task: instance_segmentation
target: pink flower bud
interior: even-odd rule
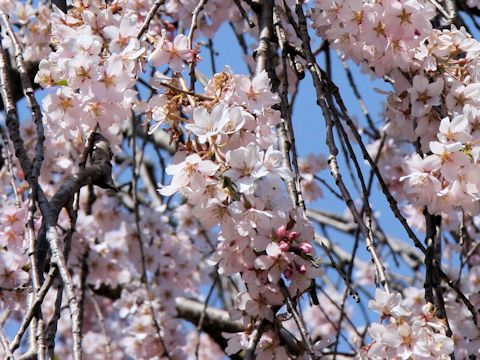
[[[288,279],[290,279],[293,275],[293,271],[291,267],[287,268],[284,272],[284,276]]]
[[[287,226],[283,225],[276,230],[276,234],[279,239],[283,239],[287,236],[287,232],[286,227]]]
[[[289,251],[290,247],[290,246],[287,242],[283,241],[281,241],[279,245],[280,249],[284,252]]]
[[[297,270],[300,274],[305,274],[307,270],[305,266],[306,265],[302,265],[298,267]]]
[[[303,243],[300,245],[300,249],[306,254],[308,254],[312,251],[312,247],[313,248],[311,244],[307,243]]]
[[[297,239],[300,235],[300,234],[295,231],[293,231],[289,233],[288,237],[289,241],[293,241]]]

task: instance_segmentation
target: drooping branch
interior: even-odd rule
[[[296,147],[291,115],[291,108],[288,97],[288,74],[286,58],[287,54],[286,49],[286,40],[284,30],[281,25],[277,9],[275,7],[273,14],[275,31],[281,51],[283,72],[282,87],[281,91],[277,89],[281,101],[280,104],[282,116],[282,121],[278,130],[279,146],[284,157],[284,164],[293,172],[293,179],[286,182],[287,187],[291,199],[295,205],[305,209],[305,205],[301,194],[300,177],[297,158]],[[292,155],[292,161],[290,161],[290,151]]]
[[[255,360],[255,354],[257,346],[260,340],[262,335],[267,329],[269,325],[268,321],[264,318],[260,318],[257,322],[253,331],[250,335],[248,345],[245,351],[245,355],[244,360]]]
[[[190,29],[188,36],[188,44],[190,51],[194,54],[191,62],[189,66],[190,72],[189,70],[190,78],[190,91],[193,92],[195,91],[195,79],[196,81],[195,69],[197,60],[196,51],[193,47],[193,41],[195,32],[198,26],[198,21],[200,13],[203,9],[206,4],[207,4],[208,0],[199,0],[197,5],[192,14],[192,17]]]
[[[342,178],[338,168],[337,159],[338,149],[335,144],[333,132],[334,121],[331,114],[336,110],[332,108],[331,103],[327,102],[325,89],[326,89],[325,83],[321,76],[320,70],[311,50],[310,39],[307,29],[306,20],[301,1],[296,0],[296,11],[299,21],[299,30],[307,62],[307,67],[312,76],[317,97],[317,103],[321,108],[325,119],[327,130],[327,145],[330,152],[329,163],[332,174],[346,204],[350,210],[366,241],[368,251],[370,252],[381,282],[387,291],[389,289],[384,267],[376,250],[373,238],[370,230],[361,217]]]

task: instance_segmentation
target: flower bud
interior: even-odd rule
[[[300,245],[300,249],[306,254],[308,254],[312,251],[312,247],[313,248],[311,244],[307,243],[303,243]]]
[[[294,231],[293,231],[289,233],[288,237],[289,241],[293,241],[297,239],[300,235],[298,232]]]
[[[285,225],[281,225],[276,231],[276,234],[279,239],[284,239],[287,235],[287,230]]]
[[[290,247],[290,246],[287,242],[283,241],[281,241],[279,245],[280,249],[284,252],[289,251]]]

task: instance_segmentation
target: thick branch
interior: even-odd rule
[[[108,140],[99,133],[95,133],[93,140],[93,144],[91,160],[91,166],[86,168],[82,169],[61,186],[52,199],[50,203],[50,209],[49,214],[55,224],[61,210],[71,202],[74,196],[83,186],[91,184],[96,185],[102,188],[116,190],[111,177],[112,169],[111,160],[113,156]],[[44,219],[42,226],[42,231],[40,232],[36,251],[40,270],[45,263],[47,248],[45,240],[46,230],[46,223]]]

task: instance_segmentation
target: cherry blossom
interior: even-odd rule
[[[188,44],[187,37],[182,34],[177,35],[172,42],[167,38],[167,34],[163,33],[157,44],[155,49],[151,54],[149,58],[153,63],[156,66],[168,64],[171,69],[176,72],[181,72],[185,67],[184,62],[188,62],[193,61],[195,56],[193,52],[189,49]]]
[[[169,166],[166,170],[168,174],[173,176],[172,181],[170,185],[162,188],[160,192],[164,195],[170,195],[183,188],[189,186],[192,188],[198,187],[198,182],[203,178],[214,175],[219,166],[208,160],[202,160],[199,155],[193,154],[186,157],[184,161],[178,164]]]
[[[45,3],[0,1],[3,46],[8,54],[7,69],[12,78],[25,65],[40,105],[25,113],[16,102],[23,92],[33,101],[25,80],[2,85],[3,102],[7,111],[0,147],[0,305],[6,321],[0,352],[6,359],[10,342],[16,359],[30,356],[67,358],[111,359],[214,359],[251,351],[256,359],[305,359],[338,356],[341,351],[358,359],[438,359],[479,357],[480,261],[479,173],[480,141],[480,44],[462,24],[466,15],[478,16],[479,3],[469,0],[458,3],[458,10],[419,0],[328,0],[276,2],[266,14],[267,2],[115,0],[73,0],[64,13],[59,7]],[[321,53],[356,63],[363,72],[386,82],[376,96],[385,102],[382,113],[367,114],[364,87],[352,90],[366,119],[355,116],[356,109],[338,82],[337,61],[324,74]],[[299,136],[317,117],[309,107],[300,120],[295,110],[305,102],[304,81],[312,78],[328,126],[317,137],[327,135],[328,150],[320,140],[306,157]],[[216,31],[223,33],[227,23],[242,45],[249,76],[222,64],[226,49],[217,49]],[[391,233],[388,211],[377,209],[378,184],[403,228]],[[98,149],[108,152],[110,179],[98,180]],[[11,334],[24,319],[34,319],[17,345]],[[358,210],[358,216],[337,212],[337,197]],[[50,286],[38,309],[30,310],[42,284]],[[368,307],[374,316],[357,317],[359,310],[370,296]],[[90,142],[98,133],[105,137],[106,149]],[[365,242],[375,261],[373,265],[359,249]],[[47,240],[46,254],[39,258],[39,242]],[[4,98],[13,87],[15,108]],[[343,196],[338,194],[326,168],[333,174]],[[54,348],[47,335],[54,329]],[[55,251],[53,232],[61,247]],[[9,33],[8,20],[19,42]],[[15,113],[22,114],[17,130]],[[76,301],[82,311],[71,311]],[[44,262],[42,274],[35,262]],[[185,312],[184,302],[194,302]],[[355,242],[344,240],[354,234]]]

